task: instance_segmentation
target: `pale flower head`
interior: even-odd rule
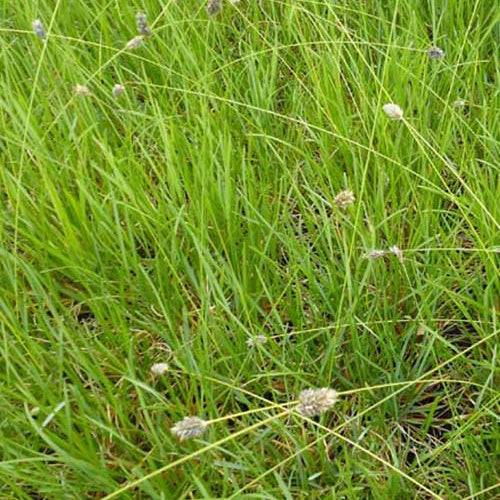
[[[403,251],[398,247],[395,245],[389,249],[390,252],[396,256],[401,263],[405,262],[404,261]]]
[[[458,99],[454,101],[453,106],[456,109],[464,108],[466,105],[466,101],[463,99]]]
[[[385,256],[387,252],[384,250],[375,249],[366,253],[363,257],[369,259],[374,260],[379,259]]]
[[[88,87],[83,85],[79,85],[79,84],[74,87],[74,91],[76,95],[82,96],[84,97],[88,97],[92,95],[92,93]]]
[[[214,15],[218,13],[222,10],[222,0],[208,0],[206,10],[209,15]]]
[[[209,423],[197,417],[185,417],[184,419],[178,422],[171,428],[171,432],[182,441],[187,439],[196,438],[202,436],[205,432]]]
[[[430,59],[438,60],[439,59],[443,59],[445,56],[445,52],[440,48],[436,46],[432,46],[427,52],[428,55]]]
[[[267,336],[261,335],[256,335],[258,336],[251,337],[246,340],[246,343],[248,347],[252,347],[265,344],[268,340]]]
[[[151,30],[148,24],[147,18],[146,14],[142,12],[138,12],[136,16],[137,28],[140,35],[147,36],[151,35]]]
[[[159,362],[161,363],[156,363],[151,366],[150,370],[153,375],[161,375],[165,374],[168,370],[169,368],[168,364],[164,362]]]
[[[328,388],[322,388],[318,389],[307,389],[301,392],[299,396],[299,403],[296,408],[298,412],[307,417],[312,417],[318,415],[327,411],[335,404],[338,399],[338,394],[335,390]]]
[[[341,209],[345,209],[355,203],[355,197],[354,193],[350,190],[344,190],[335,196],[334,201],[335,205],[339,208]]]
[[[116,84],[113,86],[112,93],[115,98],[119,98],[125,91],[126,90],[124,85],[118,84]]]
[[[392,103],[388,103],[383,106],[383,110],[386,114],[391,120],[401,120],[403,117],[403,112],[400,106],[396,104]]]
[[[138,35],[130,40],[126,45],[125,48],[127,50],[132,50],[137,48],[142,44],[144,40],[144,36],[142,35]]]
[[[43,41],[47,40],[46,39],[46,33],[42,23],[40,19],[36,19],[32,24],[33,32],[34,30],[35,35]]]

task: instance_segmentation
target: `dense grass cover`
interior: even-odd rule
[[[498,285],[499,212],[498,139],[498,8],[487,0],[261,0],[223,1],[221,13],[195,0],[28,0],[0,2],[0,451],[0,498],[13,499],[437,499],[491,499],[499,496]],[[295,405],[303,390],[326,387],[338,392],[338,402],[318,402],[319,414]],[[179,424],[187,416],[205,431],[188,441]],[[399,105],[404,118],[392,120],[383,110],[387,102]],[[136,13],[147,14],[138,28]]]

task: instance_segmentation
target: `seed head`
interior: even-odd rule
[[[145,36],[150,36],[151,34],[151,29],[148,24],[147,17],[146,13],[139,12],[136,16],[137,28],[140,35]]]
[[[334,202],[337,207],[341,209],[345,209],[350,206],[355,202],[355,197],[354,193],[350,190],[344,190],[335,196],[334,201]]]
[[[162,375],[167,372],[169,368],[167,363],[162,362],[160,363],[156,363],[151,366],[150,370],[153,375]]]
[[[401,120],[403,117],[403,112],[400,106],[396,104],[392,103],[388,103],[383,106],[383,110],[390,119],[395,120]]]
[[[253,347],[257,345],[261,345],[265,344],[268,340],[267,336],[261,335],[256,335],[258,336],[251,337],[246,340],[246,343],[248,347]]]
[[[91,96],[93,94],[92,93],[88,87],[83,85],[76,85],[74,88],[74,90],[75,94],[80,96],[87,97]]]
[[[34,30],[35,35],[43,41],[47,40],[46,39],[46,33],[42,23],[40,19],[36,19],[32,24],[33,32]]]
[[[443,59],[445,56],[445,52],[440,48],[436,46],[432,46],[427,52],[428,55],[430,59],[436,60]]]
[[[208,0],[206,10],[209,15],[215,15],[221,11],[222,9],[222,0]]]
[[[112,94],[115,98],[119,98],[125,91],[125,86],[124,86],[120,84],[115,84],[112,90]]]
[[[395,245],[388,250],[397,257],[402,264],[404,261],[403,251],[398,247]]]
[[[338,395],[335,390],[328,388],[322,388],[318,389],[307,389],[301,392],[299,396],[299,403],[296,408],[298,412],[307,417],[312,417],[318,415],[327,411],[335,404],[338,399]]]
[[[209,423],[197,417],[185,417],[183,420],[178,422],[171,428],[171,432],[182,441],[188,439],[199,437],[203,435],[206,430]]]
[[[142,44],[144,40],[144,36],[142,35],[138,35],[130,40],[126,45],[125,48],[127,50],[132,50],[137,48]]]
[[[376,249],[370,251],[364,255],[364,258],[375,260],[381,258],[385,256],[387,252],[384,250],[380,250]]]
[[[464,108],[466,105],[466,101],[462,99],[458,99],[454,101],[453,106],[456,109]]]

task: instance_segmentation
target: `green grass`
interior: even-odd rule
[[[499,12],[494,2],[475,0],[308,1],[244,0],[235,6],[224,0],[223,12],[210,18],[202,1],[113,0],[2,2],[0,4],[0,498],[10,499],[188,499],[494,499],[500,495],[498,325],[499,178],[498,173],[498,68]],[[304,388],[332,387],[342,394],[334,409],[310,420],[286,410]],[[169,429],[187,415],[215,421],[201,438],[179,442]],[[125,43],[136,35],[135,14],[146,11],[154,33],[135,51],[124,51]],[[390,253],[379,259],[364,258],[369,251],[395,246],[403,250],[404,262]],[[401,105],[405,119],[391,122],[381,109],[388,101]],[[343,211],[335,205],[336,194],[347,189],[354,191],[356,202]],[[39,17],[49,33],[47,44],[36,38],[30,26]],[[446,50],[445,59],[431,60],[425,52],[434,44]],[[167,374],[153,377],[149,367],[158,361],[170,364]],[[246,341],[255,334],[270,337],[266,344],[249,348]],[[126,94],[115,100],[110,91],[117,82],[126,86]],[[86,85],[93,93],[89,98],[74,94],[74,85]]]

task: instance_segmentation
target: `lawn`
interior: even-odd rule
[[[500,9],[490,0],[220,0],[102,0],[1,1],[0,7],[0,499],[139,499],[488,500],[500,496],[500,376],[498,363],[500,218],[498,53]]]

